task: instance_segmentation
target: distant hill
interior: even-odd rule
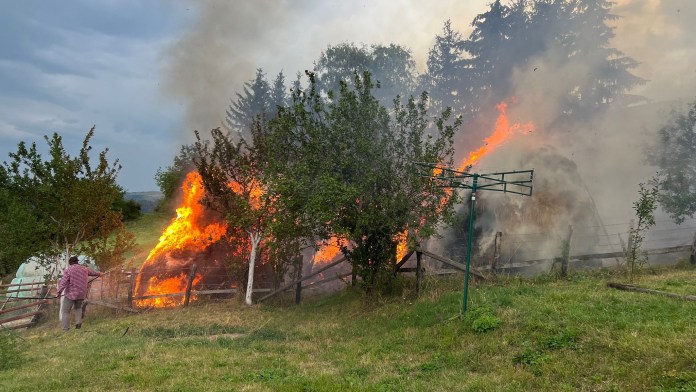
[[[142,213],[146,213],[153,212],[159,202],[163,197],[162,193],[158,191],[149,191],[145,192],[126,192],[123,197],[127,200],[132,200],[140,204]]]

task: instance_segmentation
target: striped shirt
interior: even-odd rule
[[[65,270],[62,277],[59,282],[57,289],[58,293],[64,292],[65,297],[71,300],[80,300],[86,298],[88,287],[88,276],[100,276],[101,273],[93,271],[87,267],[76,264],[70,264]]]

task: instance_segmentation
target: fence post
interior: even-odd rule
[[[130,279],[127,299],[129,307],[133,308],[133,295],[135,283],[135,279],[136,271],[135,269],[132,269],[130,275]]]
[[[194,262],[191,267],[188,278],[185,294],[185,298],[183,306],[185,307],[188,306],[190,299],[190,295],[192,287],[193,280],[195,276],[196,268],[197,270],[197,266]]]
[[[561,265],[561,277],[567,277],[568,263],[569,263],[570,255],[571,242],[573,230],[572,225],[568,225],[568,232],[566,240],[564,244]]]
[[[690,262],[692,265],[696,264],[696,234],[695,232],[691,247]]]
[[[302,283],[303,282],[299,282],[296,284],[295,297],[295,305],[299,305],[301,301]],[[297,277],[296,277],[298,281],[302,279],[302,267],[299,267],[298,270]]]
[[[491,268],[494,272],[498,270],[498,266],[501,255],[502,232],[498,231],[495,236],[494,245],[494,253],[493,260],[491,266]]]
[[[416,251],[416,293],[418,296],[420,292],[422,287],[422,283],[423,273],[421,261],[422,259],[422,253],[419,249],[417,250]]]

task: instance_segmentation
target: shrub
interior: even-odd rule
[[[471,322],[471,328],[476,332],[483,333],[497,328],[502,322],[500,318],[496,316],[492,308],[488,307],[480,307],[474,309],[469,312],[468,317]]]

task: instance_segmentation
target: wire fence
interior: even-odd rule
[[[623,221],[603,225],[575,226],[548,232],[533,231],[489,233],[473,235],[472,265],[479,268],[488,268],[495,264],[495,268],[503,268],[526,262],[533,262],[543,260],[553,260],[562,257],[569,241],[569,258],[587,258],[593,254],[602,255],[613,253],[621,253],[612,257],[619,263],[629,247],[631,221]],[[658,251],[671,248],[675,253],[684,252],[684,248],[694,245],[696,229],[696,219],[688,219],[679,226],[668,220],[658,220],[656,226],[646,231],[641,246],[641,251],[645,251],[649,254],[666,253]],[[449,253],[451,257],[463,260],[467,252],[467,233],[461,234],[445,242],[444,252]]]

